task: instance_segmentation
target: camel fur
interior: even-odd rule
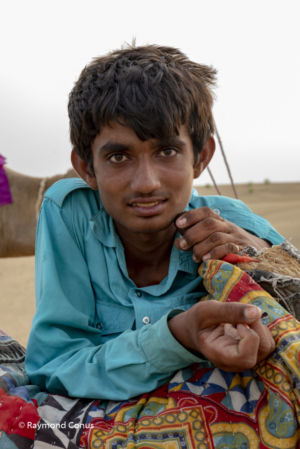
[[[33,177],[22,174],[6,167],[5,170],[9,181],[13,202],[0,207],[0,257],[13,257],[34,255],[35,251],[35,238],[37,218],[44,193],[52,184],[60,179],[70,177],[78,177],[77,173],[72,169],[63,174],[45,178]]]

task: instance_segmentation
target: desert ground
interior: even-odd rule
[[[26,346],[35,307],[34,292],[34,257],[21,257],[17,258],[6,258],[0,259],[0,299],[1,313],[0,328]],[[294,244],[298,248],[300,248],[300,183],[273,183],[267,182],[260,184],[241,184],[236,186],[239,199],[243,200],[252,210],[268,219],[278,231]],[[214,187],[207,185],[198,189],[202,195],[212,195],[216,194]],[[221,194],[233,197],[231,186],[220,186]]]

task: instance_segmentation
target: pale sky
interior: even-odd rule
[[[67,101],[69,93],[84,66],[93,58],[121,46],[135,37],[138,45],[147,44],[171,45],[179,48],[195,61],[214,66],[218,71],[218,82],[214,115],[234,177],[235,182],[262,182],[267,179],[273,182],[288,181],[300,181],[300,133],[299,129],[300,81],[300,2],[296,0],[188,0],[184,1],[174,0],[116,0],[112,1],[90,0],[12,0],[1,3],[0,14],[1,67],[0,136],[0,153],[7,158],[7,165],[17,171],[36,176],[48,176],[66,171],[70,167],[69,156],[71,148],[68,135]],[[219,149],[218,148],[210,167],[218,183],[229,182]],[[211,182],[205,172],[200,179],[201,183]]]

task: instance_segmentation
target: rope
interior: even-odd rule
[[[236,199],[238,199],[238,197],[237,193],[233,179],[229,165],[226,157],[222,142],[216,126],[215,127],[215,132],[217,137],[218,143],[220,147],[225,164],[230,180],[233,192]]]
[[[216,190],[218,194],[218,195],[222,196],[222,194],[220,190],[219,189],[217,184],[209,167],[210,166],[207,166],[207,170],[211,179]]]
[[[36,205],[35,203],[36,221],[38,218],[40,209],[43,198],[46,188],[46,184],[47,178],[42,178],[40,182],[39,190],[38,191]]]

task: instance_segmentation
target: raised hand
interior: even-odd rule
[[[219,214],[207,207],[200,208],[185,212],[176,219],[175,224],[179,231],[182,233],[183,237],[175,240],[175,246],[180,249],[185,250],[193,249],[193,259],[197,262],[204,261],[210,259],[220,259],[229,253],[236,253],[246,246],[253,246],[259,249],[270,246],[269,243],[248,232],[236,225],[222,218]]]

